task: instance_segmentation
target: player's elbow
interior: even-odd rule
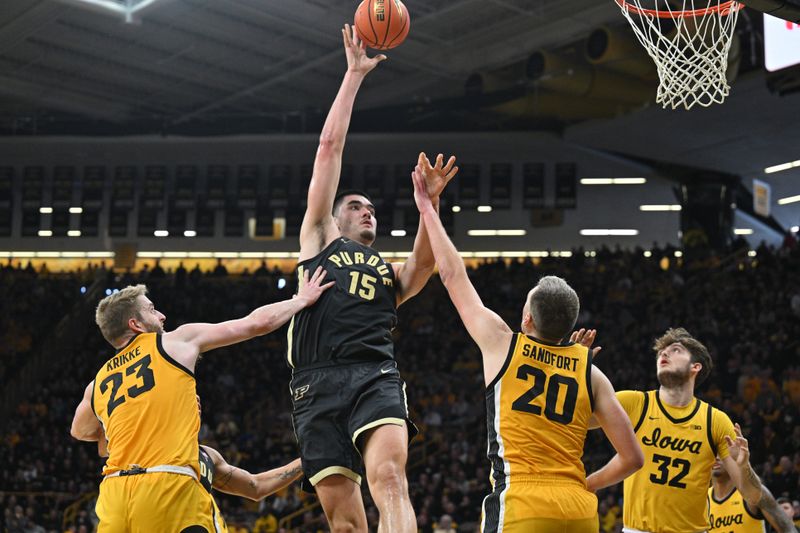
[[[629,470],[629,475],[639,470],[644,466],[645,458],[642,449],[638,445],[623,457],[622,457],[628,470]]]
[[[88,430],[82,427],[77,423],[73,421],[70,431],[71,436],[77,440],[84,441],[94,441],[98,440],[98,431],[94,429]]]
[[[342,152],[344,143],[344,139],[330,133],[324,132],[320,136],[317,154],[317,159],[323,159],[336,156]]]

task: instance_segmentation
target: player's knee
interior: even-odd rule
[[[387,491],[398,492],[406,490],[406,479],[404,465],[396,461],[385,461],[373,467],[371,479],[369,480],[370,484],[380,486],[383,491]]]
[[[353,533],[359,530],[356,517],[351,517],[341,516],[329,521],[331,529],[331,533]]]

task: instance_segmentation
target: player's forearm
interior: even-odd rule
[[[439,274],[442,281],[445,286],[459,274],[466,276],[466,269],[460,255],[451,240],[447,235],[445,230],[438,215],[435,211],[426,211],[422,216],[430,243],[431,249],[439,269]]]
[[[365,76],[357,72],[347,71],[324,124],[320,137],[320,150],[331,149],[341,155],[349,126],[356,95]]]
[[[296,459],[290,463],[281,467],[264,472],[255,475],[256,485],[255,499],[260,500],[282,489],[298,479],[302,477],[303,473],[300,459]]]
[[[766,519],[778,533],[796,533],[797,530],[791,520],[779,506],[771,493],[766,487],[762,487],[761,497],[758,503],[759,508]]]
[[[737,487],[746,501],[753,507],[758,506],[763,494],[761,481],[748,462],[741,470],[741,480]]]
[[[616,454],[605,466],[587,477],[587,486],[588,490],[595,492],[600,489],[616,484],[623,480],[635,472],[641,467],[641,463],[631,459],[630,460],[623,458],[620,454]]]
[[[281,327],[291,319],[294,315],[307,306],[307,302],[303,299],[295,297],[291,299],[263,306],[251,312],[246,319],[250,322],[253,329],[253,336],[258,336],[267,334]]]

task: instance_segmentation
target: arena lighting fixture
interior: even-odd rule
[[[406,230],[392,230],[391,232],[391,236],[396,237],[405,237],[407,233]]]
[[[522,236],[526,235],[526,230],[522,229],[514,229],[492,230],[476,229],[474,230],[468,230],[468,235],[473,237],[490,236]]]
[[[141,251],[137,253],[137,257],[140,258],[162,258],[163,256],[163,252],[151,251]]]
[[[39,210],[40,214],[52,214],[53,212],[53,208],[51,207],[40,207]]]
[[[51,252],[47,251],[49,252],[37,252],[36,256],[40,258],[56,258],[61,256],[61,252]]]
[[[83,212],[83,208],[81,207],[70,207],[69,209],[69,213],[74,214],[80,214]]]
[[[166,230],[155,230],[154,232],[154,236],[157,237],[165,237],[169,236],[169,232]]]
[[[649,258],[652,256],[652,252],[649,250],[647,250],[643,252],[644,257]]]
[[[639,231],[635,229],[580,229],[580,235],[585,236],[634,236],[639,234]]]
[[[665,205],[657,204],[651,204],[649,205],[640,205],[640,211],[653,212],[677,211],[681,211],[681,205],[677,204],[663,204]]]
[[[492,211],[492,207],[487,205],[480,205],[477,207],[477,211],[480,212],[485,213],[490,212]]]
[[[239,257],[243,259],[261,259],[265,258],[265,253],[263,252],[240,252]]]
[[[453,205],[451,209],[453,213],[457,213],[461,211],[461,207],[457,205]]]
[[[86,257],[89,258],[112,258],[115,256],[114,252],[100,251],[93,252],[89,251],[91,252],[87,252]]]
[[[757,255],[757,251],[753,250],[749,250],[751,251],[748,251],[748,256],[751,257],[756,257]]]
[[[196,235],[196,231],[194,230],[185,230],[184,233],[184,237],[195,237]]]
[[[637,185],[646,183],[646,178],[640,177],[628,177],[624,178],[582,178],[579,182],[583,185]]]
[[[752,235],[754,232],[754,230],[750,228],[735,228],[733,232],[736,235]]]
[[[800,160],[796,160],[794,161],[785,163],[765,168],[764,171],[767,174],[775,173],[778,172],[788,170],[792,168],[800,167]]]
[[[39,230],[38,232],[38,236],[41,237],[51,237],[52,235],[52,231],[50,230]]]
[[[185,256],[185,254],[181,252],[173,252],[165,251],[167,252],[163,252],[163,257],[166,258],[181,258]]]
[[[683,256],[683,252],[679,250],[676,250],[674,253],[674,257],[679,258],[680,258]]]
[[[132,22],[134,14],[143,9],[157,2],[159,0],[71,0],[75,3],[88,5],[103,8],[116,13],[124,15],[126,22]]]
[[[780,199],[777,201],[778,205],[784,205],[797,202],[800,202],[800,195],[796,195],[794,196],[787,197]]]
[[[800,232],[800,226],[795,226],[791,227],[791,232],[796,233]]]
[[[70,230],[67,232],[67,236],[70,237],[80,237],[81,235],[81,231],[79,230]]]

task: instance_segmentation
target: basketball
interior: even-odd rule
[[[410,28],[410,18],[406,6],[399,0],[363,0],[357,9],[355,16],[355,27],[359,38],[370,48],[381,50],[391,49],[401,44],[407,36]]]

